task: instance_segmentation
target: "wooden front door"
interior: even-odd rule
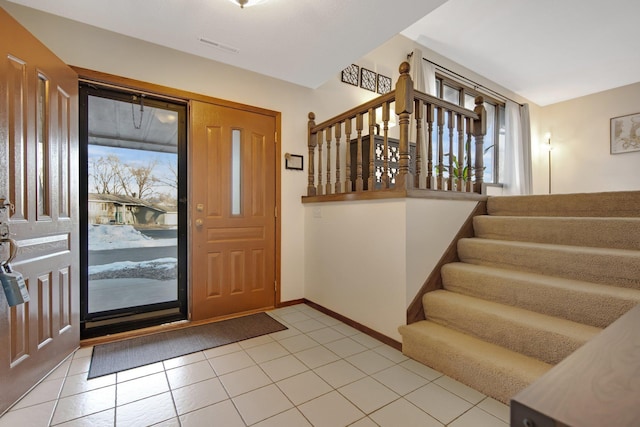
[[[191,133],[192,137],[190,171],[191,189],[191,248],[192,320],[200,320],[275,306],[276,294],[276,165],[275,116],[199,102],[193,102],[191,108]]]
[[[77,75],[2,9],[0,9],[0,47],[2,54],[0,65],[0,195],[14,205],[0,210],[0,221],[8,224],[11,238],[15,240],[19,248],[17,257],[13,263],[14,270],[23,274],[30,296],[30,302],[9,308],[3,293],[0,298],[0,414],[57,365],[79,345],[79,323],[78,174],[78,86]],[[6,257],[8,249],[6,242],[0,249],[1,257]]]

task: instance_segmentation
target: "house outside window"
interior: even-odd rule
[[[505,125],[505,107],[504,102],[500,101],[451,79],[441,75],[436,76],[436,96],[440,98],[471,110],[475,109],[475,96],[482,96],[484,100],[484,106],[487,112],[487,133],[484,139],[484,174],[483,181],[487,183],[499,183],[504,173]],[[449,149],[448,144],[448,123],[445,116],[445,144],[444,151],[445,163],[448,164]],[[472,158],[471,164],[475,163],[475,150],[472,146],[471,153]]]

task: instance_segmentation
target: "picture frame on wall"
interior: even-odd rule
[[[287,153],[286,155],[285,153],[285,168],[291,170],[303,170],[304,163],[304,159],[302,155],[298,155],[292,154]]]
[[[637,151],[640,151],[640,113],[635,113],[629,115],[611,118],[610,121],[610,134],[611,154],[618,154]]]

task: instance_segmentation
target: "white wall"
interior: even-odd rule
[[[407,199],[406,204],[406,307],[410,304],[441,257],[463,224],[478,203],[473,201],[451,200],[417,199]]]
[[[405,268],[406,249],[405,242],[406,218],[404,200],[389,199],[378,201],[337,202],[305,204],[306,239],[305,244],[305,298],[317,303],[396,340],[401,340],[396,327],[405,323],[406,315],[405,290],[406,277]]]
[[[550,132],[552,145],[552,193],[560,193],[640,190],[640,151],[620,154],[610,154],[610,119],[616,117],[640,112],[640,83],[634,84],[547,106],[541,109],[541,125],[539,138],[543,138],[544,133]],[[548,153],[541,150],[541,161],[536,165],[542,179],[537,181],[539,192],[548,192]]]
[[[427,199],[389,199],[373,201],[314,203],[305,205],[305,298],[328,308],[396,340],[401,340],[396,328],[406,323],[406,310],[432,270],[475,206],[477,202]]]

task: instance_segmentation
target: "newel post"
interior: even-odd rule
[[[486,135],[487,127],[486,118],[487,120],[487,115],[486,110],[483,104],[483,96],[479,96],[475,98],[475,105],[474,112],[478,115],[478,119],[474,119],[473,124],[473,133],[475,141],[475,163],[474,172],[475,180],[473,189],[475,193],[481,193],[484,173],[484,163],[483,159],[484,153],[484,136]]]
[[[315,149],[317,145],[317,133],[311,133],[311,129],[315,126],[315,115],[312,111],[308,115],[308,148],[309,152],[308,175],[308,179],[307,196],[315,196],[316,192],[314,172],[314,167],[315,161],[314,159]]]
[[[414,109],[414,91],[413,82],[409,74],[410,70],[409,62],[404,61],[399,68],[400,75],[396,84],[395,101],[395,105],[396,113],[399,117],[399,169],[395,179],[395,189],[405,189],[412,188],[413,180],[409,171],[409,133],[410,119]]]

